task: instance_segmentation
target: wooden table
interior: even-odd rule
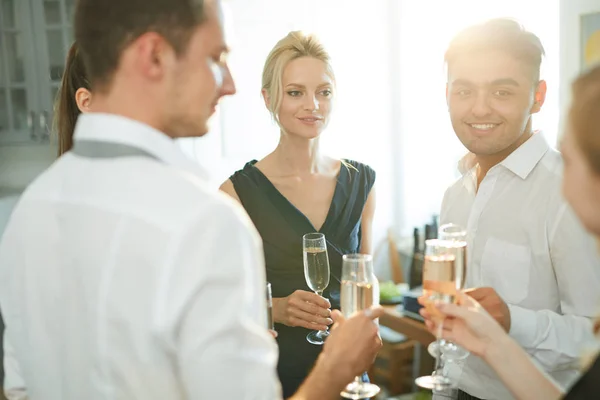
[[[404,316],[401,311],[399,311],[397,306],[392,305],[390,306],[383,306],[385,313],[379,320],[380,324],[404,335],[408,338],[416,341],[426,347],[432,342],[435,341],[435,337],[428,331],[424,323],[420,321]]]
[[[436,339],[427,329],[423,322],[403,315],[396,305],[387,306],[384,307],[384,314],[379,320],[380,324],[406,336],[409,340],[413,340],[420,344],[415,347],[413,362],[413,368],[411,381],[414,382],[415,377],[429,375],[434,368],[434,360],[429,354],[427,350],[428,345]],[[412,386],[413,391],[417,389],[413,382]]]

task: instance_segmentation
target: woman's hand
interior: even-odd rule
[[[442,337],[459,345],[485,360],[496,373],[515,398],[522,399],[557,399],[562,398],[562,389],[546,376],[532,361],[530,357],[517,342],[510,338],[503,327],[475,300],[463,292],[457,293],[458,304],[437,304],[435,308],[445,316]],[[433,332],[437,329],[423,308],[421,314],[425,317],[428,328]],[[419,299],[421,303],[427,299]]]
[[[464,293],[460,292],[457,294],[458,304],[438,304],[435,306],[439,312],[445,316],[443,323],[442,338],[453,342],[461,346],[474,354],[483,358],[487,355],[491,348],[507,336],[505,331],[485,310],[479,303]],[[425,318],[427,327],[433,334],[437,334],[437,326],[425,309],[421,309],[420,313]]]
[[[297,290],[289,296],[282,298],[273,298],[273,317],[275,322],[284,324],[293,327],[303,327],[309,329],[324,330],[334,322],[330,317],[331,313],[330,308],[331,306],[328,300],[314,293],[301,290]]]

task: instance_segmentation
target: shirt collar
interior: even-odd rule
[[[530,138],[515,150],[506,158],[500,164],[524,180],[525,180],[549,149],[549,146],[542,132],[535,132]]]
[[[535,132],[531,137],[514,151],[499,164],[525,180],[537,164],[549,149],[549,146],[542,132]],[[462,175],[471,177],[475,174],[477,163],[474,154],[468,153],[462,157],[457,166],[459,171]]]
[[[207,172],[182,152],[175,141],[164,133],[138,121],[114,114],[96,113],[87,113],[79,115],[74,134],[74,140],[91,140],[123,144],[139,148],[153,155],[166,164],[187,170],[207,180],[208,176]]]

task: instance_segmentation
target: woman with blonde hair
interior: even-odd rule
[[[350,253],[371,253],[371,228],[375,205],[375,172],[367,165],[354,161],[337,159],[324,155],[319,149],[319,139],[328,124],[335,94],[335,79],[328,54],[316,37],[298,32],[291,32],[274,46],[265,63],[262,78],[262,93],[266,107],[280,129],[279,145],[262,160],[249,162],[222,185],[221,189],[240,202],[251,217],[263,240],[268,282],[272,285],[273,299],[273,313],[280,353],[278,371],[286,397],[291,395],[309,372],[323,347],[307,342],[307,334],[316,329],[325,331],[331,323],[330,308],[339,308],[342,255]],[[312,292],[308,287],[304,277],[302,238],[305,233],[321,232],[326,236],[331,272],[330,282],[322,297]]]
[[[444,322],[442,336],[464,347],[487,362],[517,399],[594,399],[600,397],[600,356],[590,348],[598,348],[600,343],[582,343],[582,367],[587,371],[566,393],[537,368],[526,353],[486,311],[475,300],[463,293],[459,293],[460,305],[438,305],[439,310],[449,317]],[[576,79],[572,86],[573,98],[568,117],[567,129],[562,145],[564,164],[563,190],[565,197],[586,228],[600,239],[600,64]],[[594,328],[600,342],[600,321],[597,321]],[[428,326],[434,333],[435,327],[431,321],[427,321]],[[427,313],[422,312],[424,316],[428,317]]]

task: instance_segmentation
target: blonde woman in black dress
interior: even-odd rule
[[[339,308],[341,266],[343,253],[371,253],[371,228],[375,205],[375,171],[368,166],[359,162],[328,157],[320,151],[319,138],[327,126],[335,95],[335,78],[331,68],[328,54],[316,37],[293,31],[276,44],[266,60],[262,80],[262,92],[267,109],[280,128],[280,140],[278,146],[261,161],[252,160],[222,185],[221,189],[239,201],[251,217],[263,240],[268,281],[272,284],[274,317],[280,353],[278,371],[286,397],[292,394],[307,375],[323,347],[308,343],[306,337],[310,331],[326,329],[332,322],[330,318],[330,310]],[[311,232],[324,232],[327,242],[331,273],[329,286],[321,297],[311,291],[305,281],[302,254],[302,235]]]

